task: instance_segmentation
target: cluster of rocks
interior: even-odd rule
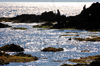
[[[25,48],[20,47],[19,45],[15,45],[14,43],[10,44],[7,44],[1,47],[0,48],[0,65],[9,64],[9,62],[25,62],[34,61],[38,60],[38,57],[33,57],[33,56],[29,54],[25,54],[23,53],[24,49]],[[42,49],[44,50],[40,50],[43,52],[56,52],[65,50],[62,48],[57,48],[50,47],[46,48]],[[12,55],[7,54],[4,52],[18,52],[18,54]],[[1,53],[1,51],[2,51],[2,52]]]
[[[69,28],[79,29],[92,30],[99,30],[100,28],[99,23],[100,25],[100,17],[99,19],[100,15],[100,3],[96,2],[97,3],[93,3],[89,8],[86,8],[86,4],[83,8],[83,9],[80,14],[79,14],[75,16],[71,16],[67,17],[63,15],[59,15],[52,12],[54,11],[47,12],[43,12],[41,15],[29,14],[25,14],[19,15],[15,17],[11,18],[0,18],[0,21],[10,21],[13,22],[11,21],[16,22],[22,22],[27,23],[40,22],[44,22],[44,21],[49,23],[57,21],[56,22],[58,23],[53,25],[53,23],[51,28],[58,28],[56,29]],[[51,24],[47,24],[48,26]]]
[[[27,62],[34,61],[38,60],[38,57],[33,57],[33,56],[29,54],[25,54],[23,53],[24,49],[18,45],[12,44],[8,44],[6,45],[5,45],[1,47],[0,48],[0,65],[9,64],[9,62]],[[18,54],[12,55],[7,54],[4,52],[18,52]]]
[[[89,8],[85,8],[85,6],[79,15],[66,17],[66,21],[64,24],[64,22],[60,24],[57,24],[53,27],[55,28],[59,28],[57,27],[61,28],[59,27],[61,24],[64,25],[66,26],[62,28],[72,28],[79,29],[92,30],[99,30],[100,28],[99,23],[100,25],[100,17],[99,19],[100,15],[100,3],[96,2],[98,3],[93,3]]]

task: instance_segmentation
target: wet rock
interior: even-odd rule
[[[54,25],[51,23],[46,23],[44,24],[33,26],[33,28],[50,28]]]
[[[0,65],[10,64],[9,63],[9,62],[2,59],[0,59]]]
[[[80,36],[78,35],[60,35],[63,36]]]
[[[27,28],[22,27],[18,28],[15,27],[11,29],[14,30],[18,30],[18,29],[22,30],[26,30]]]
[[[70,37],[68,40],[72,40]]]
[[[21,53],[15,54],[15,56],[24,56],[22,57],[26,56],[31,57],[33,56],[29,54],[24,54],[23,52]]]
[[[68,64],[64,64],[60,66],[90,66],[86,64],[78,64],[74,65]]]
[[[90,63],[90,66],[100,66],[100,61],[94,61]]]
[[[100,37],[95,37],[91,38],[74,38],[75,40],[82,41],[100,41]]]
[[[0,65],[10,64],[9,63],[7,60],[2,60],[4,59],[0,58]],[[6,52],[1,52],[0,50],[0,57],[2,57],[3,56],[8,58],[10,55],[5,53]]]
[[[96,60],[97,61],[100,61],[99,59],[100,57],[100,55],[96,55],[94,56],[82,57],[79,58],[81,59],[70,59],[67,61],[78,63],[90,63]],[[97,60],[97,59],[98,59],[99,60]]]
[[[81,52],[91,52],[88,50],[81,50]]]
[[[63,51],[65,49],[61,48],[57,48],[49,47],[48,48],[44,48],[44,49],[40,51],[47,52],[54,52]]]
[[[24,49],[18,45],[12,44],[7,44],[5,45],[1,47],[0,46],[0,50],[10,52],[20,52],[24,51]]]
[[[19,53],[14,55],[10,55],[0,51],[0,65],[9,64],[9,62],[27,62],[34,61],[38,60],[38,57],[34,57],[29,54]]]
[[[0,28],[11,27],[11,26],[4,24],[0,23]]]

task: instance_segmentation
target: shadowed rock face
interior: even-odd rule
[[[66,18],[67,22],[65,23],[62,23],[63,26],[65,24],[65,28],[72,28],[79,29],[92,30],[100,30],[100,25],[99,27],[100,21],[100,3],[96,2],[98,3],[93,3],[89,8],[85,9],[82,10],[80,14],[75,16],[71,16]],[[57,24],[53,26],[55,27],[53,28],[59,28],[56,26],[60,26],[61,24]],[[62,27],[60,27],[60,28],[61,28]]]
[[[30,14],[25,14],[19,15],[15,17],[11,18],[0,18],[0,21],[7,21],[20,22],[27,23],[30,22],[28,23],[37,22],[41,22],[45,21],[49,23],[51,22],[55,22],[56,20],[57,24],[51,26],[54,26],[50,28],[54,28],[60,29],[65,28],[69,28],[80,29],[85,30],[83,29],[88,30],[100,30],[100,25],[99,27],[100,21],[100,3],[96,2],[98,3],[94,3],[88,8],[83,7],[83,9],[79,15],[66,17],[67,16],[61,15],[59,15],[59,16],[51,11],[49,12],[44,12],[40,15]]]
[[[0,50],[4,51],[13,52],[21,52],[25,50],[21,47],[17,45],[13,44],[8,44],[6,45],[5,45],[1,47],[0,46]]]

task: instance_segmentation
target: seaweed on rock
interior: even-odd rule
[[[12,44],[7,44],[5,45],[1,47],[0,46],[0,50],[10,52],[20,52],[24,51],[24,49],[18,45]]]

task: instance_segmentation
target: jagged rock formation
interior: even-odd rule
[[[66,19],[66,23],[62,23],[63,26],[64,25],[66,26],[63,28],[72,28],[79,29],[92,30],[100,30],[100,25],[99,27],[100,21],[100,3],[96,2],[98,3],[94,3],[88,8],[83,8],[83,9],[79,15],[67,17]],[[55,26],[54,24],[54,28],[57,28],[58,25],[61,25],[62,24],[56,24]],[[59,28],[60,28],[60,27],[59,26]]]

